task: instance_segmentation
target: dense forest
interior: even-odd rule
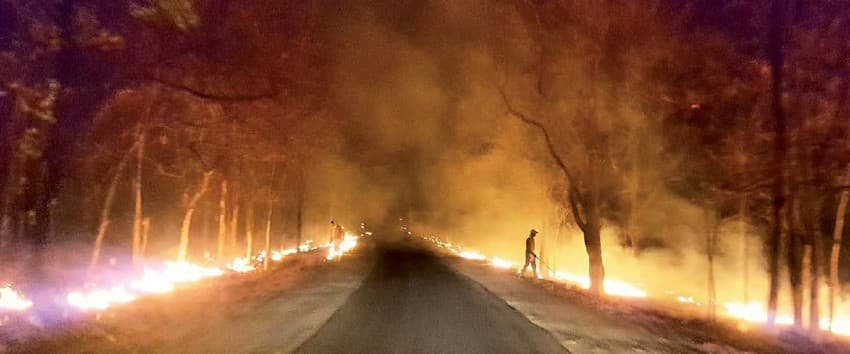
[[[680,256],[698,259],[701,271],[690,286],[705,289],[712,308],[722,281],[714,282],[715,263],[738,254],[751,259],[724,271],[748,279],[751,266],[766,288],[745,286],[745,297],[763,299],[771,324],[786,293],[795,325],[815,329],[837,309],[842,283],[848,279],[845,225],[850,176],[850,111],[847,103],[850,80],[850,3],[833,0],[468,1],[441,7],[409,1],[357,9],[341,1],[118,0],[0,0],[0,244],[7,282],[56,282],[44,271],[52,248],[85,253],[84,267],[94,272],[110,258],[136,265],[147,259],[210,259],[220,262],[271,247],[298,245],[308,238],[324,238],[328,220],[339,217],[351,225],[365,219],[379,224],[403,214],[420,230],[503,251],[508,244],[518,246],[531,223],[548,220],[550,251],[570,238],[580,240],[593,292],[602,293],[607,264],[622,261],[603,257],[609,249],[649,263],[658,250],[687,251]],[[558,251],[542,256],[557,266]]]

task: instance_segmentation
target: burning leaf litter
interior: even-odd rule
[[[236,273],[247,273],[257,270],[257,264],[262,264],[265,257],[264,251],[250,259],[243,257],[237,257],[223,268],[204,266],[188,262],[177,262],[167,261],[156,267],[146,266],[139,277],[105,287],[89,284],[80,289],[68,292],[64,299],[66,304],[79,311],[103,311],[115,305],[130,303],[145,295],[170,293],[180,284],[190,283],[221,276],[228,271]],[[329,243],[317,246],[311,239],[296,248],[272,251],[270,261],[279,262],[298,251],[307,252],[323,248],[328,250],[327,260],[337,259],[349,252],[357,246],[358,236],[346,234],[344,240],[337,250]],[[18,292],[10,285],[0,288],[0,311],[28,311],[34,303],[24,295]]]
[[[489,257],[477,251],[443,241],[435,237],[423,236],[424,239],[465,259],[484,261],[489,260],[488,264],[494,268],[519,270],[521,263],[511,261],[498,257]],[[724,313],[726,317],[749,323],[760,324],[766,323],[768,317],[766,307],[763,303],[756,301],[744,303],[727,302],[723,304]],[[606,295],[635,298],[646,298],[651,296],[645,290],[627,282],[606,277],[604,282]],[[557,271],[549,270],[548,274],[550,278],[576,285],[584,289],[588,289],[590,285],[589,277],[563,271]],[[850,336],[850,321],[843,318],[837,318],[830,328],[829,318],[821,318],[818,325],[822,330],[830,331],[835,334],[846,336]],[[677,302],[697,307],[701,307],[705,304],[697,300],[692,296],[677,295],[672,291],[667,291],[666,294],[674,297]],[[776,321],[778,325],[793,325],[793,318],[788,315],[778,315]]]
[[[30,300],[13,289],[10,284],[0,288],[0,310],[15,311],[23,311],[29,309],[33,304]]]

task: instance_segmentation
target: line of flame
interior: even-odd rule
[[[762,302],[753,301],[748,303],[727,302],[723,304],[725,316],[731,318],[750,323],[763,324],[767,322],[767,310]],[[650,296],[646,291],[630,283],[608,277],[605,281],[605,293],[609,295],[639,298],[645,298]],[[443,241],[435,237],[424,236],[424,239],[433,243],[439,247],[450,251],[462,258],[480,261],[488,259],[485,255],[477,251]],[[824,331],[830,330],[834,334],[850,336],[850,318],[836,318],[831,327],[829,318],[820,318],[819,327]],[[589,288],[590,282],[589,277],[563,271],[550,271],[549,275],[553,279],[571,283],[585,289]],[[490,265],[497,268],[518,270],[521,263],[514,262],[497,257],[490,257]],[[701,307],[705,305],[692,296],[676,295],[672,291],[668,291],[667,295],[675,295],[675,301],[694,306]],[[776,323],[782,325],[793,325],[793,319],[790,315],[780,314],[776,319]]]

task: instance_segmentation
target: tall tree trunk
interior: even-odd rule
[[[589,179],[587,184],[589,189],[585,215],[586,216],[584,229],[585,243],[589,258],[590,292],[598,296],[604,293],[604,284],[605,272],[603,263],[601,239],[601,230],[602,222],[600,206],[600,198],[601,191],[596,179],[600,172],[597,163],[591,163]],[[599,161],[598,152],[592,150],[590,155],[591,161]]]
[[[822,248],[821,243],[822,233],[819,223],[815,218],[813,226],[813,231],[811,243],[811,265],[809,315],[809,328],[814,332],[820,331],[820,301],[819,296],[821,281],[821,272]],[[820,213],[819,211],[814,214],[816,218]]]
[[[142,230],[140,246],[139,255],[140,260],[144,260],[146,256],[146,251],[148,242],[148,238],[150,226],[150,217],[145,217],[142,223]]]
[[[304,196],[304,187],[303,182],[299,182],[299,189],[297,197],[297,204],[296,227],[296,248],[297,252],[300,252],[300,246],[302,242],[303,222]]]
[[[782,49],[784,38],[785,0],[774,0],[772,6],[770,17],[770,29],[768,51],[771,64],[772,83],[771,92],[771,110],[774,118],[775,140],[773,161],[776,173],[774,172],[772,216],[773,222],[769,247],[769,269],[768,325],[773,326],[776,320],[778,299],[780,262],[780,254],[782,250],[783,228],[785,209],[786,170],[784,166],[787,146],[786,125],[782,104],[784,55]]]
[[[133,224],[132,247],[132,254],[133,264],[137,266],[141,258],[141,239],[143,218],[142,207],[142,172],[144,156],[145,136],[145,132],[141,124],[138,125],[137,140],[136,172],[134,182],[134,215]]]
[[[277,167],[276,164],[273,168],[271,178],[269,181],[268,187],[266,195],[268,201],[265,228],[265,244],[264,248],[265,252],[265,256],[263,262],[263,269],[268,270],[271,248],[271,226],[273,211],[273,197],[272,195],[273,185],[277,175]]]
[[[212,225],[217,222],[214,210],[214,201],[210,198],[205,198],[200,207],[201,208],[202,236],[204,254],[205,258],[211,257],[211,244],[212,246],[211,235]]]
[[[642,158],[638,155],[638,141],[636,127],[632,127],[630,134],[630,139],[628,150],[629,159],[631,163],[631,168],[628,179],[628,191],[629,214],[627,219],[626,234],[625,242],[627,247],[631,248],[633,254],[637,254],[638,250],[636,238],[637,230],[637,222],[639,218],[640,207],[639,206],[640,172],[639,166]]]
[[[116,168],[109,185],[101,211],[99,226],[93,249],[89,267],[89,273],[93,272],[97,265],[102,248],[102,244],[106,234],[110,221],[111,210],[117,187],[133,150],[137,146],[133,146],[122,158]]]
[[[601,217],[599,213],[598,197],[597,192],[593,191],[594,187],[590,187],[591,191],[589,196],[581,193],[575,186],[570,186],[569,202],[573,216],[575,220],[582,232],[584,237],[585,248],[588,255],[590,287],[589,290],[594,295],[598,296],[604,293],[604,281],[605,273],[601,248]]]
[[[801,269],[801,279],[800,294],[801,298],[799,302],[800,306],[799,313],[802,318],[803,309],[805,301],[805,292],[809,290],[810,300],[811,300],[812,279],[813,269],[812,261],[813,259],[813,248],[811,243],[804,243],[803,248],[802,257],[800,271]],[[802,327],[804,322],[801,317],[799,326]],[[811,310],[811,302],[809,308]],[[796,309],[794,313],[798,312]],[[811,320],[810,316],[809,320]]]
[[[808,201],[807,205],[801,205],[803,201],[799,201],[794,207],[797,214],[796,218],[801,222],[802,230],[804,238],[803,251],[803,257],[801,263],[801,285],[804,296],[801,302],[805,303],[805,293],[808,292],[809,307],[808,310],[809,317],[807,323],[808,327],[811,332],[817,332],[819,328],[819,308],[818,294],[819,280],[819,270],[818,239],[820,236],[818,217],[820,215],[821,203],[819,199],[815,199]],[[809,169],[805,169],[807,179],[813,177],[808,173]],[[812,195],[812,191],[808,191],[806,195]]]
[[[4,182],[2,192],[2,208],[0,218],[0,246],[14,245],[13,240],[17,231],[17,214],[20,210],[18,201],[21,190],[20,182],[24,179],[22,165],[17,146],[22,132],[25,131],[25,121],[22,114],[16,109],[11,109],[8,113],[8,120],[1,120],[0,125],[4,125],[3,138],[0,144],[6,152],[2,157],[6,162],[4,172],[0,177]],[[14,255],[18,252],[12,251],[9,255]],[[91,168],[86,168],[87,172]]]
[[[800,202],[799,191],[792,196],[791,205],[791,226],[788,233],[789,237],[787,257],[786,259],[788,268],[789,282],[791,286],[791,290],[793,310],[794,326],[801,329],[803,323],[803,316],[802,312],[804,299],[803,290],[805,287],[804,278],[805,270],[802,266],[802,251],[803,247],[802,242],[802,221],[800,215]]]
[[[178,254],[177,259],[179,262],[183,262],[187,259],[188,251],[188,247],[190,239],[190,231],[192,218],[197,206],[198,202],[208,189],[210,180],[214,172],[211,170],[203,173],[202,180],[199,187],[193,195],[189,199],[186,206],[186,210],[181,225],[180,240],[178,248]]]
[[[228,182],[226,178],[222,178],[220,186],[219,212],[218,221],[218,232],[216,254],[216,259],[221,262],[225,259],[224,250],[225,252],[225,243],[227,232],[227,206]]]
[[[593,294],[598,296],[604,293],[604,281],[605,273],[602,256],[601,239],[601,218],[599,209],[598,192],[593,184],[591,183],[589,197],[581,198],[582,194],[576,188],[572,188],[572,192],[585,201],[583,202],[578,199],[571,199],[572,209],[583,233],[586,251],[588,255],[590,286],[589,290]]]
[[[7,246],[12,234],[12,202],[14,193],[13,182],[15,179],[13,177],[14,171],[13,166],[15,158],[13,142],[18,140],[15,138],[17,129],[14,128],[18,119],[16,119],[14,105],[10,102],[6,106],[0,98],[0,116],[9,117],[0,121],[0,158],[4,162],[0,164],[0,196],[0,248],[4,248]]]
[[[708,315],[709,319],[714,320],[716,316],[716,286],[714,270],[714,258],[716,250],[717,238],[717,228],[716,213],[713,206],[706,206],[705,209],[706,245],[705,244],[708,267],[707,281],[708,303]]]
[[[246,259],[250,259],[252,255],[253,248],[253,244],[254,216],[254,194],[252,190],[248,201],[245,222],[246,243],[245,254]]]
[[[48,85],[56,90],[51,109],[55,118],[41,123],[40,132],[44,135],[42,169],[39,179],[31,179],[42,186],[34,209],[28,211],[34,222],[27,232],[27,238],[37,245],[45,245],[49,222],[48,218],[51,203],[58,199],[64,177],[70,172],[72,164],[68,163],[67,155],[77,141],[77,132],[84,131],[96,108],[108,92],[107,85],[78,68],[85,50],[77,44],[77,10],[78,0],[62,0],[50,4],[48,12],[53,14],[61,50],[48,57],[50,62],[43,69]],[[41,254],[33,254],[34,258],[42,258]],[[39,252],[44,247],[36,247],[34,251]]]
[[[750,250],[749,239],[746,228],[747,202],[747,198],[745,194],[739,201],[739,216],[740,220],[739,225],[739,235],[743,244],[743,255],[742,259],[743,263],[743,291],[744,303],[748,304],[750,300],[749,291],[749,264]]]
[[[830,254],[829,275],[829,293],[828,297],[829,315],[829,330],[832,331],[832,324],[834,320],[835,296],[838,289],[840,289],[839,270],[839,259],[841,248],[847,205],[850,198],[850,190],[846,186],[850,180],[850,167],[848,167],[847,175],[845,175],[843,188],[841,192],[835,218],[835,224],[833,232],[833,236]]]
[[[603,264],[600,232],[601,230],[600,223],[587,224],[584,234],[585,244],[589,260],[590,292],[596,295],[601,295],[604,291],[604,282],[605,272]]]
[[[605,274],[602,256],[600,231],[601,227],[601,217],[599,209],[599,190],[594,179],[599,171],[593,165],[588,173],[587,184],[590,185],[587,195],[580,192],[578,186],[579,178],[570,170],[565,162],[558,153],[554,143],[545,125],[531,118],[513,108],[504,92],[500,87],[499,92],[510,114],[517,118],[524,123],[540,130],[543,136],[549,154],[564,175],[570,189],[568,203],[572,212],[572,216],[583,233],[589,264],[590,292],[598,296],[604,293],[604,280]],[[597,160],[598,156],[590,156],[591,161]]]
[[[238,189],[236,189],[233,194],[231,205],[232,207],[230,223],[230,228],[228,240],[228,249],[231,254],[236,250],[238,230],[238,222],[240,210],[240,194]]]

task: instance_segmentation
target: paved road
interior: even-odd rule
[[[525,318],[502,301],[473,282],[457,274],[431,254],[409,247],[379,248],[377,264],[362,285],[316,334],[296,351],[302,353],[561,353],[566,352],[549,333],[532,324]]]

